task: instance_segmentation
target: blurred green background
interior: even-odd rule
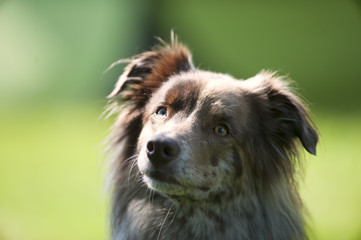
[[[361,239],[361,13],[361,2],[353,0],[334,1],[178,1],[155,0],[151,1],[79,0],[49,1],[35,0],[0,0],[0,240],[106,239],[108,234],[107,211],[107,196],[103,189],[104,167],[102,142],[112,121],[99,118],[106,102],[105,97],[110,91],[124,66],[117,66],[105,74],[102,73],[110,64],[120,58],[126,58],[149,48],[156,43],[155,36],[168,40],[172,28],[192,50],[195,64],[202,69],[229,73],[238,78],[249,78],[262,69],[278,70],[281,74],[287,74],[296,81],[295,86],[308,101],[321,136],[317,157],[306,156],[307,163],[305,180],[301,187],[303,196],[311,214],[311,239]]]

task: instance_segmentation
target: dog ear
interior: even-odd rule
[[[131,100],[133,104],[144,106],[152,93],[164,82],[171,76],[182,72],[194,69],[191,58],[191,55],[188,49],[173,38],[171,44],[164,44],[150,51],[139,54],[129,61],[130,62],[125,68],[123,73],[120,77],[114,89],[108,98],[112,100],[120,99],[123,101],[127,101]]]
[[[318,140],[318,136],[313,126],[314,125],[304,107],[298,99],[293,95],[275,89],[271,89],[268,94],[268,98],[270,102],[272,116],[276,121],[277,131],[278,129],[277,135],[281,137],[285,136],[289,133],[293,134],[299,138],[304,148],[311,154],[316,155],[316,145]]]
[[[262,72],[253,79],[249,79],[255,83],[252,83],[255,92],[261,95],[263,100],[266,100],[266,106],[263,117],[268,119],[263,119],[263,125],[267,134],[275,141],[282,146],[289,146],[293,141],[294,137],[300,138],[299,139],[305,149],[311,154],[316,155],[316,147],[318,140],[318,135],[315,126],[301,101],[291,91],[287,85],[289,84],[282,77],[278,77],[273,73]]]

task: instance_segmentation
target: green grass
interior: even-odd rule
[[[306,170],[306,178],[303,187],[303,195],[310,212],[313,219],[313,223],[314,239],[352,239],[356,240],[361,239],[361,142],[361,115],[357,114],[337,114],[322,114],[316,119],[321,135],[317,157],[309,157]]]
[[[1,194],[0,203],[0,239],[25,239],[50,239],[54,240],[75,239],[105,239],[106,231],[106,200],[103,190],[103,175],[101,170],[102,158],[102,148],[100,143],[105,135],[106,130],[105,123],[97,120],[101,111],[100,109],[90,109],[83,105],[81,106],[48,107],[27,110],[21,113],[10,113],[1,116],[0,131],[0,147],[1,170],[0,181]]]
[[[107,216],[106,212],[107,202],[103,192],[102,151],[101,142],[105,136],[109,123],[98,119],[102,109],[79,104],[73,105],[40,107],[13,112],[2,113],[0,120],[0,192],[0,239],[13,240],[64,240],[75,240],[107,239]],[[316,121],[322,136],[318,149],[318,157],[307,157],[306,179],[302,187],[302,193],[313,219],[313,239],[361,239],[361,233],[361,187],[361,138],[361,115],[321,114]]]

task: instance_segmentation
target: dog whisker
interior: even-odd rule
[[[131,161],[139,156],[139,154],[136,154],[128,158],[122,162],[122,166],[123,166],[131,162]]]
[[[140,155],[136,154],[138,155],[135,155],[131,157],[126,160],[127,162],[127,163],[131,161],[132,161],[132,164],[129,169],[128,174],[128,185],[130,180],[130,179],[132,175],[131,173],[134,168],[137,164],[137,157]]]
[[[159,240],[161,235],[161,233],[167,218],[168,218],[169,215],[173,206],[173,203],[172,203],[167,212],[161,225],[158,235],[157,240]]]

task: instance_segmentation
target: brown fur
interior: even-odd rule
[[[263,72],[248,80],[235,80],[232,76],[204,71],[194,68],[189,51],[174,39],[170,45],[164,45],[139,55],[130,61],[110,96],[111,110],[119,115],[113,127],[111,136],[112,180],[113,191],[112,210],[112,239],[267,239],[306,239],[303,207],[298,192],[296,173],[302,167],[297,158],[299,141],[308,152],[315,154],[318,137],[313,125],[302,103],[290,90],[286,81],[273,73]],[[162,141],[169,142],[164,151],[157,152]],[[166,154],[165,158],[153,154],[158,154]]]

